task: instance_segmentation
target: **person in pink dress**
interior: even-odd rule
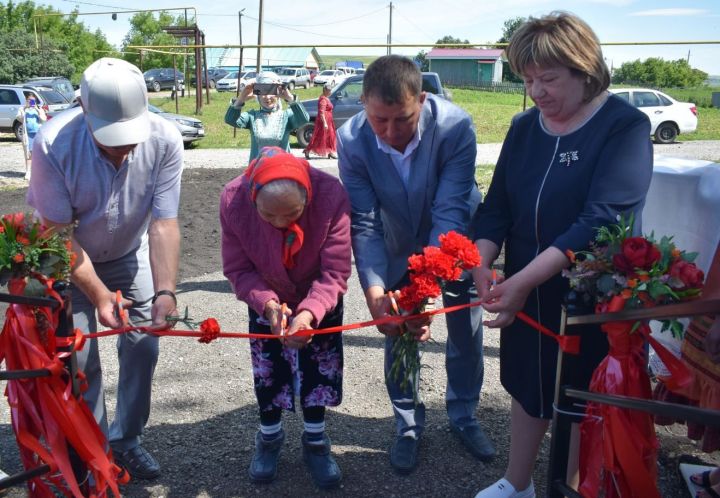
[[[311,152],[323,157],[337,158],[336,151],[336,132],[332,112],[334,107],[329,98],[332,88],[329,84],[325,84],[321,95],[318,100],[318,112],[312,137],[310,143],[304,151],[305,157],[309,160]]]

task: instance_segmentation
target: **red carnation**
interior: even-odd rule
[[[460,278],[462,271],[460,267],[456,266],[456,261],[454,257],[441,251],[440,248],[431,246],[424,249],[425,265],[425,272],[432,274],[434,276],[443,280],[456,280]]]
[[[637,270],[650,270],[654,264],[660,260],[661,256],[660,252],[656,246],[643,237],[633,237],[625,239],[622,243],[620,253],[613,256],[613,265],[620,270],[629,273],[633,273]]]
[[[703,271],[697,268],[695,264],[681,259],[677,259],[671,263],[669,270],[670,276],[681,281],[684,289],[701,288],[704,280],[704,276]]]
[[[479,265],[481,260],[478,250],[474,243],[464,236],[454,231],[449,231],[448,233],[439,236],[440,247],[442,251],[457,260],[463,269],[469,270]]]
[[[200,323],[200,327],[201,337],[197,340],[202,343],[209,343],[219,337],[221,331],[218,322],[213,318],[209,318]]]

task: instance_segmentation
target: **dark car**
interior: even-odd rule
[[[210,88],[215,88],[218,81],[226,76],[230,71],[220,68],[209,68],[208,71],[208,79]],[[206,87],[205,82],[206,80],[204,70],[201,74],[201,87]],[[194,73],[191,77],[191,84],[194,85],[196,80]]]
[[[32,78],[21,84],[23,85],[35,87],[43,87],[50,88],[62,95],[68,104],[74,101],[75,97],[73,85],[67,78],[49,76],[51,77],[40,77]]]
[[[329,98],[333,105],[333,119],[337,129],[365,107],[361,101],[363,81],[363,74],[348,77],[333,88]],[[302,103],[309,115],[311,122],[295,131],[299,145],[306,148],[311,139],[314,127],[314,122],[317,117],[317,109],[318,99],[303,100]],[[422,90],[426,92],[433,93],[450,101],[450,95],[443,87],[437,74],[432,72],[422,72],[423,79]]]
[[[181,90],[184,83],[184,75],[179,71],[174,71],[173,68],[157,68],[155,69],[151,69],[144,72],[144,78],[148,90],[158,92],[164,89],[174,89],[176,82]]]

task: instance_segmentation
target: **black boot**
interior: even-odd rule
[[[285,437],[285,433],[281,430],[278,437],[270,441],[263,440],[261,432],[258,431],[255,438],[255,451],[249,467],[249,474],[251,482],[260,483],[270,483],[277,477],[277,467],[279,456]]]
[[[338,485],[342,478],[341,470],[330,453],[331,447],[331,443],[327,435],[323,435],[322,441],[317,444],[313,444],[307,440],[307,433],[303,432],[302,438],[303,450],[303,458],[314,482],[319,488],[324,489],[332,488]]]

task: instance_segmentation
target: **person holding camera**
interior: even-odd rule
[[[31,158],[34,139],[40,127],[47,119],[46,113],[38,103],[36,97],[29,93],[26,93],[26,101],[25,106],[18,111],[17,119],[23,123],[23,135],[24,153],[26,166],[25,179],[29,181],[31,173]]]
[[[249,162],[257,158],[261,149],[268,146],[275,146],[290,152],[289,142],[290,132],[310,122],[309,116],[303,105],[297,101],[297,96],[291,93],[286,86],[282,84],[278,75],[273,72],[260,72],[257,77],[255,82],[246,86],[238,98],[233,100],[226,113],[225,118],[226,123],[237,128],[250,130],[251,146]],[[245,103],[253,98],[257,97],[261,108],[247,111],[242,110]],[[281,100],[285,100],[289,105],[289,109],[283,109]]]

